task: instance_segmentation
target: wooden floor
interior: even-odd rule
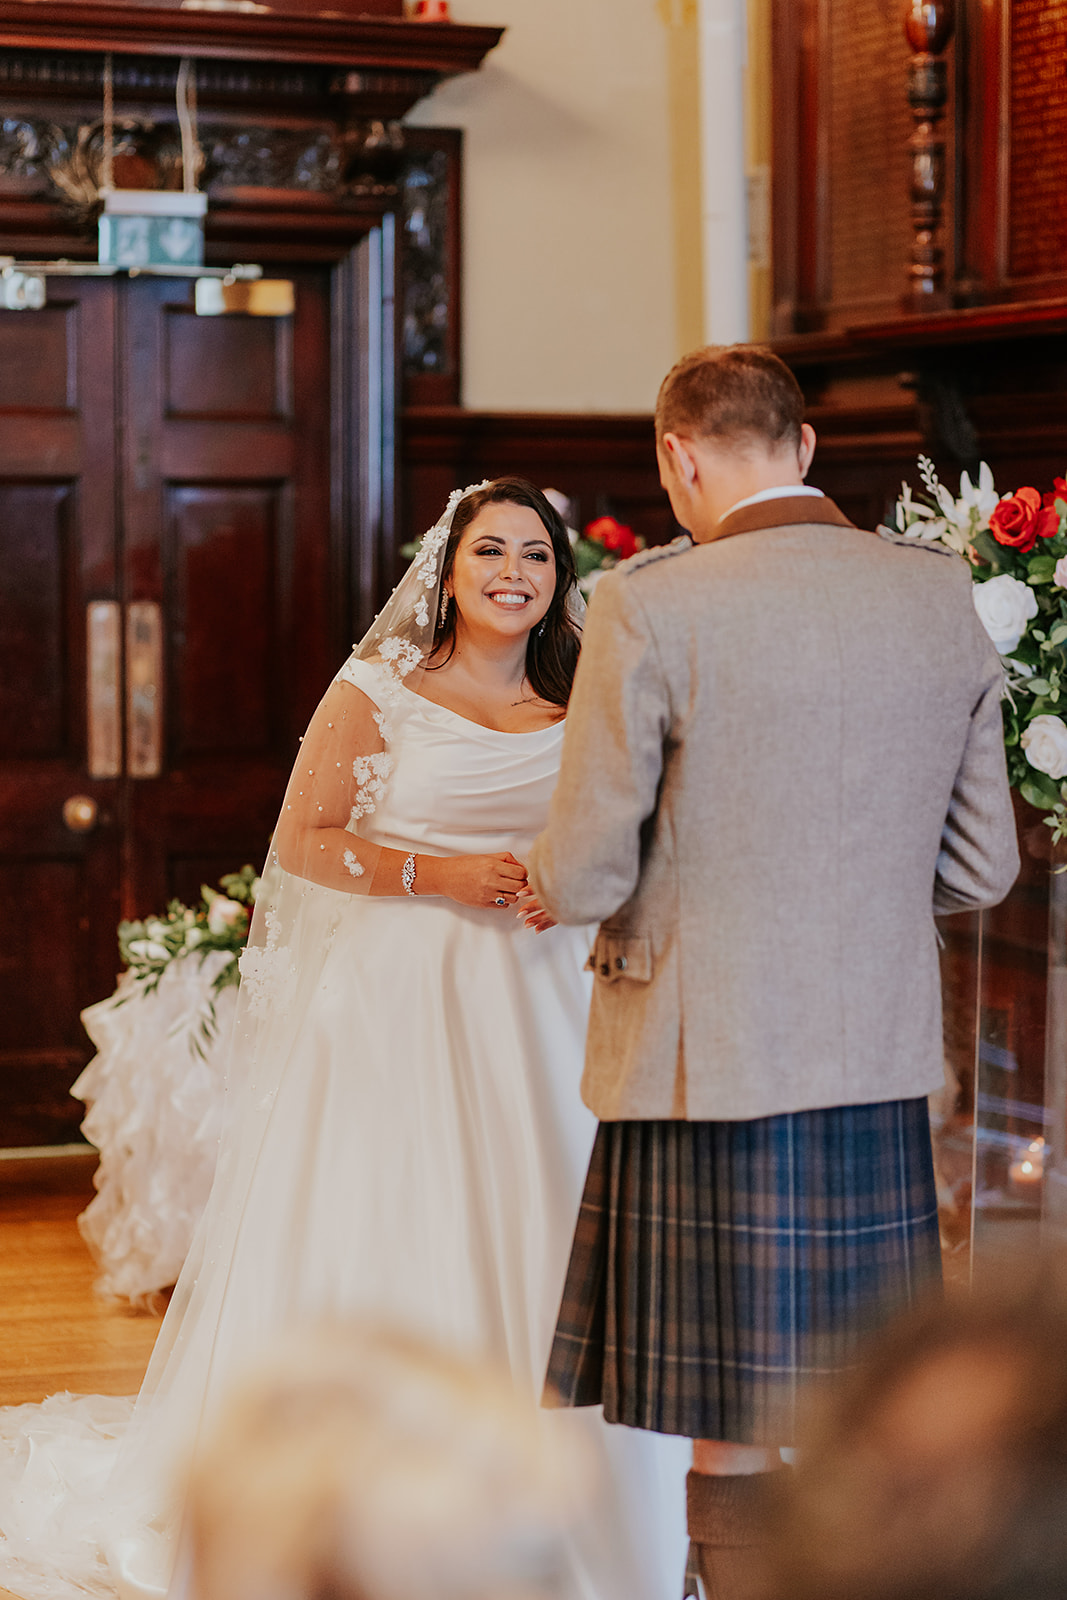
[[[138,1390],[160,1322],[159,1315],[131,1310],[125,1303],[99,1300],[93,1293],[93,1263],[77,1229],[75,1217],[91,1201],[95,1154],[83,1156],[0,1159],[0,1405],[38,1401],[55,1392],[127,1394]]]
[[[92,1176],[97,1157],[92,1153],[82,1156],[0,1159],[0,1405],[34,1402],[56,1392],[127,1394],[139,1389],[161,1319],[159,1315],[131,1310],[125,1303],[99,1300],[93,1293],[94,1265],[77,1229],[76,1218],[93,1197]],[[0,1600],[19,1599],[0,1588]]]

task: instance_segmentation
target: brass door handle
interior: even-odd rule
[[[73,795],[66,800],[62,808],[63,821],[68,830],[76,834],[84,834],[93,830],[98,820],[98,804],[90,795]]]
[[[121,610],[117,601],[93,601],[87,607],[87,737],[89,777],[100,779],[120,776],[122,767],[121,730]]]
[[[127,607],[126,628],[127,697],[127,773],[132,778],[154,778],[162,771],[163,654],[162,619],[160,606],[154,602],[133,602]]]

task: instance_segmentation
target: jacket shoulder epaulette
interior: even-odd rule
[[[943,555],[959,557],[957,552],[938,541],[905,535],[880,523],[876,530],[878,536],[887,542],[911,548],[920,548]]]
[[[637,553],[618,564],[617,571],[628,575],[669,556],[681,554],[693,548],[693,542],[688,534],[681,534],[666,545],[654,546]]]

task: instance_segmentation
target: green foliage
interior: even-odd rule
[[[988,530],[982,530],[974,535],[972,541],[972,547],[979,558],[988,565],[991,570],[986,575],[991,576],[1002,570],[1001,559],[1004,553],[1004,548],[997,543]]]
[[[607,556],[603,545],[581,537],[575,543],[573,552],[579,584],[593,573],[607,566],[615,564],[614,560]]]
[[[1034,542],[1027,552],[998,541],[991,530],[1000,498],[985,465],[978,493],[968,479],[962,479],[958,500],[940,483],[932,462],[920,456],[919,473],[927,493],[915,496],[906,484],[895,510],[896,525],[910,537],[928,537],[936,527],[940,538],[969,562],[973,582],[978,586],[1003,574],[1031,588],[1037,608],[1012,653],[1003,657],[1005,684],[1002,706],[1005,749],[1009,781],[1031,805],[1050,814],[1045,819],[1056,841],[1067,838],[1067,784],[1031,765],[1023,742],[1030,725],[1040,716],[1056,718],[1063,725],[1067,720],[1067,591],[1055,582],[1057,563],[1067,555],[1067,498],[1057,493],[1053,505],[1059,522],[1050,538],[1042,535],[1041,526],[1033,529]]]
[[[212,952],[224,952],[228,957],[211,983],[213,996],[240,983],[238,959],[245,946],[260,879],[251,865],[245,865],[239,872],[226,875],[220,880],[220,891],[202,884],[200,904],[192,908],[173,898],[163,915],[119,923],[118,936],[120,955],[134,979],[135,988],[122,998],[154,992],[171,962],[195,956],[202,962]],[[211,1037],[216,1022],[213,997],[203,1025],[204,1036]]]

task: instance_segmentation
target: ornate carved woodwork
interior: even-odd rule
[[[1045,300],[1067,295],[1067,121],[1067,0],[774,0],[774,125],[775,333],[781,336],[853,327],[927,311]]]
[[[913,238],[909,273],[911,300],[917,309],[944,303],[944,250],[941,234],[944,212],[945,170],[945,137],[942,125],[948,95],[946,50],[952,37],[955,20],[954,0],[907,0],[904,22],[907,41],[913,53],[908,70],[908,98],[915,124],[909,143],[912,158],[911,187]]]
[[[200,142],[206,159],[200,182],[209,197],[207,260],[220,261],[280,231],[322,259],[341,254],[374,218],[398,205],[398,183],[405,166],[405,133],[397,118],[433,82],[425,72],[338,72],[335,68],[207,62],[197,62]],[[0,131],[0,247],[15,255],[95,255],[94,218],[102,172],[103,57],[0,50],[0,91],[5,96]],[[119,187],[174,188],[181,183],[180,139],[173,99],[178,60],[115,58],[116,143],[115,174]],[[458,152],[449,148],[436,164],[440,184],[427,169],[439,264],[453,280],[456,269]],[[416,162],[434,166],[424,130],[411,130]]]
[[[460,189],[462,136],[460,131],[405,128],[405,155],[399,182],[401,203],[399,225],[402,310],[400,331],[405,403],[412,405],[457,405],[460,400]]]

